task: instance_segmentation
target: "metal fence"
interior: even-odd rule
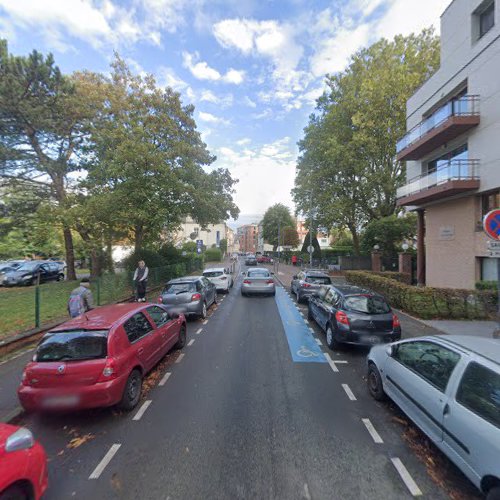
[[[68,317],[67,304],[71,291],[78,286],[78,281],[67,281],[42,284],[38,286],[7,288],[0,288],[0,316],[3,320],[0,324],[0,341],[8,336],[44,326]],[[90,283],[95,305],[104,305],[134,299],[135,293],[132,272],[123,271],[112,274],[105,274]],[[149,271],[147,293],[155,292],[169,280],[202,269],[200,261],[185,260],[187,261],[156,268],[150,268]]]

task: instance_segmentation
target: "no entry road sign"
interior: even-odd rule
[[[495,240],[500,240],[500,209],[496,209],[491,211],[486,214],[483,220],[483,226],[484,230],[489,237]]]

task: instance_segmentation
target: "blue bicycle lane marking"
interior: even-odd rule
[[[296,362],[322,363],[328,363],[324,355],[299,312],[293,302],[282,287],[276,287],[276,294],[275,298],[287,339],[293,361]]]

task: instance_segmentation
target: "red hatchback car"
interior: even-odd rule
[[[38,500],[44,493],[48,485],[47,462],[45,453],[41,445],[35,441],[33,435],[28,429],[0,423],[0,499],[12,500],[31,499]]]
[[[126,410],[132,410],[140,400],[143,376],[153,368],[173,347],[182,348],[186,340],[186,321],[183,315],[168,313],[162,305],[133,303],[100,307],[67,322],[48,332],[39,343],[32,361],[26,366],[18,392],[20,402],[27,411],[76,410],[117,405]]]

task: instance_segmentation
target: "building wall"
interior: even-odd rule
[[[458,288],[473,289],[476,281],[480,280],[480,272],[479,257],[487,257],[487,237],[477,225],[477,212],[479,208],[478,199],[472,196],[461,199],[452,200],[428,207],[425,212],[426,222],[426,282],[427,286]]]
[[[219,231],[219,240],[223,239],[227,239],[227,232],[228,226],[224,223],[207,225],[206,230],[202,230],[200,224],[188,218],[182,225],[175,239],[180,242],[181,245],[186,242],[199,240],[199,239],[203,240],[204,245],[210,248],[212,245],[217,243],[217,231]],[[191,239],[192,233],[197,233],[195,240]]]

